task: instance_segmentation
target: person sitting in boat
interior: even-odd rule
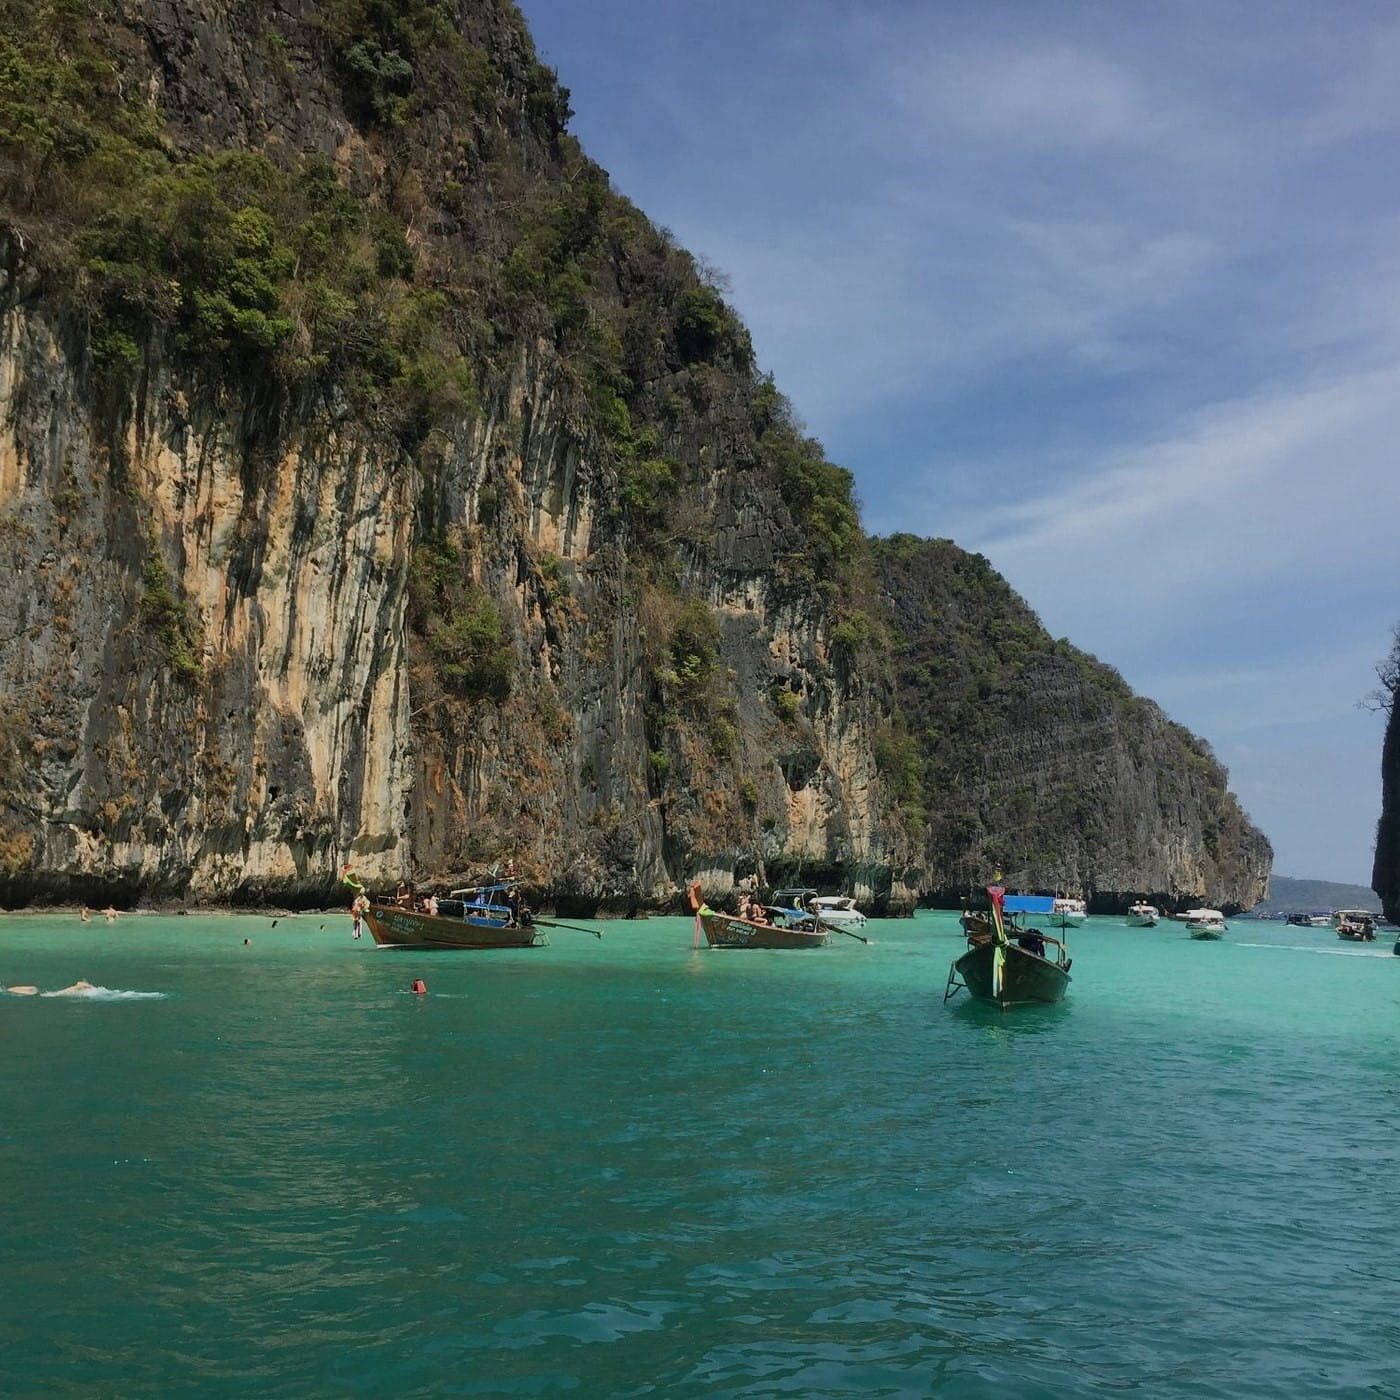
[[[411,884],[401,881],[396,892],[395,903],[406,909],[411,909],[413,905],[413,890]]]
[[[1044,938],[1039,930],[1031,928],[1021,931],[1017,937],[1017,946],[1026,951],[1040,957],[1045,957],[1046,947]]]
[[[434,891],[427,896],[423,902],[424,912],[431,916],[437,917],[438,913],[438,899]]]

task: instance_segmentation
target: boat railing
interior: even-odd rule
[[[492,903],[464,903],[462,917],[468,920],[474,919],[495,923],[509,923],[514,917],[514,910],[508,905]]]

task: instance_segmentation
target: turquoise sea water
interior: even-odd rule
[[[687,919],[603,923],[604,941],[557,930],[548,949],[418,955],[351,941],[345,917],[123,917],[114,925],[16,913],[0,918],[0,981],[57,989],[82,977],[108,990],[82,998],[0,997],[0,1392],[6,1396],[1154,1396],[1400,1396],[1400,963],[1384,934],[1375,945],[1343,945],[1330,932],[1237,920],[1222,943],[1192,942],[1176,924],[1138,931],[1102,917],[1070,935],[1075,979],[1064,1006],[1002,1013],[941,1001],[949,963],[962,946],[953,914],[868,924],[872,947],[839,935],[825,951],[694,951]]]

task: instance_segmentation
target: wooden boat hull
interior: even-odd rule
[[[708,945],[712,948],[754,948],[787,949],[822,947],[830,943],[830,933],[823,930],[808,930],[756,924],[728,915],[710,912],[699,915]]]
[[[549,942],[547,933],[538,926],[470,921],[460,917],[435,916],[390,906],[372,906],[363,916],[377,945],[421,949],[455,949],[468,950],[498,948],[544,946]]]
[[[1005,1008],[1020,1005],[1057,1003],[1063,999],[1071,980],[1069,968],[1009,943],[1002,946],[1003,959],[999,977],[996,968],[996,940],[991,939],[970,949],[954,962],[953,969],[974,998]]]

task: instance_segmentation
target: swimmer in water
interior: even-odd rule
[[[42,994],[46,996],[80,995],[93,989],[93,984],[81,979],[69,986],[54,992]],[[0,989],[11,995],[22,996],[30,996],[39,995],[38,987],[29,985],[18,985]]]

